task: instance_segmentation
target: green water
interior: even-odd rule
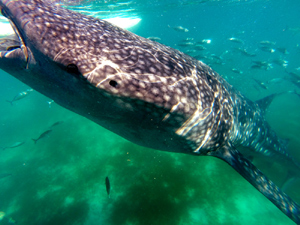
[[[197,157],[157,151],[140,147],[127,141],[84,118],[69,111],[53,103],[49,108],[48,99],[35,91],[25,98],[11,105],[5,100],[12,100],[16,94],[30,88],[0,70],[0,146],[9,146],[18,141],[26,141],[22,146],[0,151],[0,173],[11,173],[11,176],[0,179],[0,210],[6,213],[5,217],[0,221],[0,225],[14,224],[23,225],[75,225],[79,224],[90,225],[149,225],[238,224],[284,225],[295,224],[229,166],[220,160],[208,157]],[[216,54],[220,55],[226,51],[223,65],[215,64],[210,65],[222,75],[236,88],[252,100],[258,99],[272,93],[300,89],[287,81],[269,85],[267,90],[257,87],[252,77],[265,82],[273,78],[288,76],[286,70],[300,73],[296,68],[300,66],[299,55],[300,34],[286,28],[300,26],[298,12],[300,5],[298,1],[254,1],[246,2],[214,1],[202,3],[198,1],[176,1],[176,3],[159,1],[143,2],[133,2],[126,7],[135,8],[134,15],[143,19],[132,31],[144,37],[159,36],[163,43],[179,49],[177,45],[182,38],[192,37],[198,40],[211,37],[213,43],[205,49],[204,55]],[[299,136],[300,124],[300,97],[288,93],[279,97],[272,103],[267,113],[267,120],[280,137],[290,139],[289,152],[300,161],[300,140]],[[286,173],[286,166],[277,163],[269,164],[259,159],[255,162],[264,171],[280,186]],[[287,68],[275,64],[271,70],[250,70],[252,60],[271,60],[280,58],[290,61]],[[276,46],[286,47],[289,52],[288,56],[277,52],[273,54],[261,51],[257,43],[264,40],[276,41]],[[245,42],[242,46],[258,55],[254,58],[246,58],[233,50],[240,45],[227,41],[231,36],[236,36]],[[296,201],[300,202],[299,186],[300,182],[294,182],[286,192]],[[53,132],[35,144],[31,139],[36,138],[58,120],[65,122],[52,128]],[[188,27],[189,33],[181,33],[170,29],[167,25]],[[110,179],[112,189],[110,198],[106,195],[105,176]],[[238,67],[244,74],[233,73],[231,69]],[[115,4],[119,1],[105,2],[100,4]]]

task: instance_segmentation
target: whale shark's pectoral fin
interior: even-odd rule
[[[297,224],[300,224],[300,206],[282,191],[258,169],[238,151],[229,145],[215,151],[211,151],[208,155],[217,157],[225,161],[230,165],[267,198],[283,212]]]

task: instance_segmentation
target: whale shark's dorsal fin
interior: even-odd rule
[[[229,145],[222,148],[216,151],[211,151],[208,155],[214,156],[221,159],[226,162],[230,165],[250,183],[266,197],[284,213],[294,221],[298,224],[300,224],[300,206],[282,191],[270,180],[259,170],[237,150],[235,149]]]
[[[274,93],[276,94],[272,94],[265,97],[254,102],[257,103],[263,113],[265,114],[265,112],[276,96],[277,97],[279,95],[284,94],[282,93]]]

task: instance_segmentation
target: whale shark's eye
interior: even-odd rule
[[[80,73],[77,66],[74,64],[68,64],[66,69],[68,73],[72,73],[73,74],[79,75]]]
[[[115,80],[110,80],[109,83],[111,86],[116,88],[118,84]]]

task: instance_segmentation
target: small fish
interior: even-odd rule
[[[24,144],[26,142],[22,141],[24,142],[15,142],[15,143],[11,145],[6,147],[2,147],[3,150],[10,148],[15,148],[20,146]]]
[[[50,100],[52,101],[47,101],[49,108],[51,108],[52,104],[53,102],[54,104],[54,100]]]
[[[13,104],[13,102],[20,100],[28,96],[33,90],[34,89],[27,89],[26,91],[18,93],[10,102],[10,100],[6,100],[6,101],[11,103],[12,106]]]
[[[111,188],[109,179],[107,176],[105,179],[106,190],[109,198],[110,198],[110,192]]]
[[[261,46],[260,48],[261,50],[266,52],[273,53],[277,50],[268,46]]]
[[[289,73],[289,76],[283,78],[286,80],[292,83],[299,88],[300,88],[300,75],[299,75],[294,72],[289,72],[286,70],[285,71],[288,75]]]
[[[288,61],[287,60],[279,59],[274,59],[272,62],[280,66],[287,67],[288,65]]]
[[[220,56],[214,55],[216,54],[211,54],[209,57],[209,59],[212,64],[217,64],[222,65],[226,64],[223,62],[223,58]]]
[[[276,42],[272,42],[267,40],[268,41],[261,41],[259,44],[263,46],[272,46],[276,44]]]
[[[257,55],[254,53],[249,53],[246,49],[242,48],[236,48],[240,53],[246,56],[251,57],[253,57]]]
[[[146,39],[148,39],[154,41],[160,41],[161,39],[162,38],[151,36]]]
[[[176,45],[179,45],[177,46],[184,47],[192,46],[195,44],[191,42],[182,42]]]
[[[286,77],[284,77],[284,79],[290,82],[299,88],[300,88],[300,79],[296,77],[290,76]]]
[[[194,40],[194,38],[186,38],[182,40],[180,41],[182,42],[189,42]]]
[[[197,50],[206,50],[207,48],[202,45],[197,44],[197,46],[196,44],[193,48]]]
[[[243,74],[243,71],[240,70],[236,68],[232,68],[231,70],[236,73],[239,74]]]
[[[172,27],[168,25],[168,26],[176,31],[181,32],[189,32],[189,30],[188,29],[181,26],[178,26]]]
[[[300,97],[300,94],[295,91],[297,90],[295,90],[291,93],[298,95],[296,96]]]
[[[252,78],[260,87],[266,90],[269,88],[265,85],[265,83],[263,83],[263,82],[258,80],[254,78]]]
[[[51,132],[53,131],[49,129],[50,130],[47,130],[40,135],[37,139],[33,139],[32,137],[33,142],[34,140],[35,145],[37,141],[49,135],[50,131]]]
[[[204,56],[200,54],[198,55],[192,56],[198,60],[207,60],[208,59],[207,56]]]
[[[300,75],[294,72],[289,72],[286,70],[284,71],[287,73],[295,79],[300,80]]]
[[[210,44],[212,40],[210,39],[204,39],[200,42],[203,43]]]
[[[287,26],[285,30],[286,30],[290,31],[294,33],[294,35],[300,32],[300,27],[291,27]]]
[[[271,84],[280,83],[285,79],[282,78],[274,78],[272,79],[268,81],[267,80],[267,84]]]
[[[264,61],[252,60],[253,63],[259,66],[267,66],[269,63],[266,61]]]
[[[288,80],[298,86],[297,84],[300,84],[300,75],[296,74],[298,73],[292,72],[288,72],[286,69],[285,71],[288,75],[289,73],[289,77],[285,78]]]
[[[187,54],[194,53],[198,52],[194,49],[189,49],[184,52]]]
[[[215,55],[217,54],[211,54],[211,57],[216,60],[222,60],[224,59],[220,56]]]
[[[63,123],[65,122],[63,121],[58,121],[54,123],[48,128],[50,129],[54,127]]]
[[[276,50],[286,55],[289,54],[288,50],[286,48],[280,47],[281,48],[276,48]]]
[[[5,178],[13,175],[10,173],[2,173],[4,174],[0,174],[0,179]]]
[[[300,88],[300,82],[298,82],[300,81],[296,82],[293,80],[289,80],[289,81],[299,88]]]
[[[244,43],[242,40],[234,37],[232,37],[228,39],[229,41],[237,43]]]
[[[253,65],[249,68],[254,69],[263,69],[263,67],[255,64],[256,65]]]
[[[272,64],[266,61],[253,61],[255,60],[251,61],[255,64],[251,66],[251,69],[260,69],[269,70],[273,68]]]

